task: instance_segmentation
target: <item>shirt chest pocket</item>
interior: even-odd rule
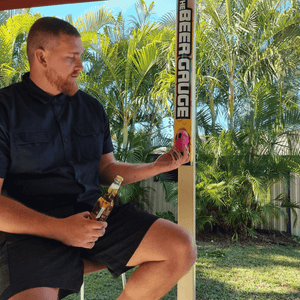
[[[13,147],[16,161],[22,169],[26,169],[26,171],[32,170],[39,171],[48,165],[48,161],[52,160],[53,154],[53,148],[50,143],[52,136],[51,131],[45,130],[21,130],[13,132]]]
[[[102,129],[99,123],[89,123],[85,124],[74,126],[74,138],[76,146],[74,150],[76,154],[78,161],[82,162],[88,160],[100,160],[102,155],[103,140],[104,134]]]

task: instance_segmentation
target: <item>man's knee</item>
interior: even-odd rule
[[[191,234],[185,229],[181,228],[182,233],[181,233],[180,237],[173,246],[172,251],[174,251],[177,257],[177,259],[181,261],[187,270],[192,266],[193,266],[196,261],[197,257],[197,248],[194,239],[193,239]]]
[[[189,269],[195,262],[197,258],[197,248],[194,239],[189,231],[184,228],[183,227],[168,221],[159,219],[162,225],[161,230],[167,229],[165,233],[164,238],[161,242],[165,244],[165,249],[167,249],[169,258],[174,264],[180,268]]]

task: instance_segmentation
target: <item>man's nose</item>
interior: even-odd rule
[[[79,59],[81,58],[77,59],[75,67],[76,70],[82,71],[83,69],[83,65],[81,59]]]

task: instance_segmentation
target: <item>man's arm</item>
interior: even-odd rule
[[[112,152],[104,155],[103,155],[99,164],[99,171],[100,177],[103,183],[106,185],[112,184],[111,183],[118,174],[124,178],[123,184],[126,184],[143,180],[144,179],[149,178],[161,173],[168,172],[172,170],[176,169],[183,164],[189,162],[190,158],[190,154],[186,148],[183,154],[177,149],[174,146],[171,150],[160,156],[157,160],[152,163],[144,164],[133,164],[117,162],[114,157]]]
[[[2,187],[4,179],[0,178],[0,231],[11,233],[35,235],[38,236],[57,240],[70,246],[88,248],[92,248],[97,239],[104,234],[107,224],[104,222],[93,221],[88,218],[89,212],[80,213],[67,218],[60,219],[45,215],[27,207],[17,201],[1,195]]]

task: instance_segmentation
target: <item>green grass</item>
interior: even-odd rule
[[[248,246],[233,242],[225,245],[216,241],[198,244],[198,257],[196,265],[196,300],[263,300],[268,299],[281,300],[300,299],[300,247],[296,248],[292,246],[270,245],[250,245]],[[91,274],[85,275],[85,300],[116,300],[122,289],[122,283],[121,278],[114,280],[111,276],[108,271],[102,271]],[[175,288],[162,298],[164,300],[176,300],[176,288]],[[66,300],[80,300],[80,295],[69,295]],[[129,278],[131,271],[127,272],[127,278]]]
[[[219,246],[215,243],[206,243],[199,246],[198,257],[196,267],[196,291],[197,295],[196,299],[214,300],[248,300],[257,299],[261,300],[268,299],[282,299],[286,300],[291,299],[300,299],[300,249],[292,246],[268,245],[254,245],[244,246],[232,243],[226,246]]]

